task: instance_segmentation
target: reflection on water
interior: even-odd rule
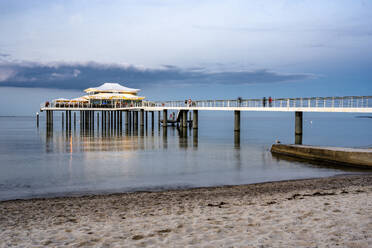
[[[62,150],[78,152],[105,151],[117,151],[140,150],[145,150],[157,148],[168,149],[168,136],[172,136],[172,144],[177,137],[179,148],[184,149],[190,148],[191,144],[193,148],[198,148],[198,129],[175,127],[177,126],[159,128],[157,134],[156,134],[153,126],[149,132],[147,125],[143,127],[123,128],[103,129],[93,130],[95,129],[85,129],[81,128],[77,133],[76,128],[72,130],[63,129],[59,132],[55,132],[52,127],[45,129],[45,151],[48,153],[60,152]],[[234,140],[234,147],[240,147],[240,138]],[[40,134],[42,138],[44,134]]]
[[[155,127],[149,122],[137,128],[130,124],[112,128],[96,123],[94,129],[80,127],[79,122],[70,129],[63,126],[56,115],[54,126],[46,127],[41,117],[40,128],[36,130],[34,118],[0,118],[0,200],[29,197],[90,193],[117,192],[140,190],[154,190],[174,188],[243,184],[279,180],[328,176],[347,172],[362,171],[309,163],[297,160],[273,157],[269,151],[271,143],[278,138],[282,141],[295,139],[283,132],[289,124],[286,119],[279,121],[268,118],[242,120],[242,131],[234,133],[226,120],[211,116],[207,121],[213,121],[213,125],[200,118],[199,129],[181,128],[175,126],[161,127],[155,119]],[[364,131],[365,120],[358,119],[359,126],[353,134],[370,140]],[[322,136],[304,136],[306,143],[314,137],[325,138]],[[324,135],[329,133],[317,128],[315,133]],[[305,127],[304,134],[311,133],[311,129]],[[338,142],[339,134],[332,137]],[[343,130],[348,130],[343,122]],[[342,142],[348,142],[346,137]],[[331,126],[338,126],[331,122]]]

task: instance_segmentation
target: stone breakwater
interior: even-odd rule
[[[372,174],[289,181],[237,186],[216,187],[159,192],[145,192],[92,196],[6,201],[0,203],[0,247],[167,247],[337,247],[372,247]]]
[[[278,144],[274,144],[271,148],[271,152],[277,154],[312,160],[330,162],[335,164],[350,165],[359,167],[372,168],[372,148],[364,149],[347,148],[335,147],[323,147],[304,145],[294,145]]]

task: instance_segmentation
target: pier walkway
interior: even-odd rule
[[[154,112],[158,112],[158,126],[162,125],[165,129],[169,123],[179,123],[180,127],[185,128],[191,125],[193,129],[198,129],[198,111],[234,111],[234,132],[240,132],[240,111],[284,112],[295,112],[295,144],[302,144],[303,122],[303,112],[367,113],[372,113],[372,96],[347,96],[345,97],[323,97],[301,98],[281,98],[273,99],[269,98],[257,99],[244,99],[240,98],[233,100],[198,100],[170,101],[137,101],[122,103],[110,104],[70,103],[48,103],[41,105],[40,112],[45,111],[47,128],[53,127],[53,111],[62,111],[62,125],[64,125],[64,111],[66,114],[66,128],[71,129],[72,110],[74,113],[74,128],[76,125],[76,112],[80,112],[80,125],[87,129],[95,129],[95,112],[97,112],[97,120],[96,124],[97,128],[107,129],[121,129],[123,125],[123,112],[126,114],[125,119],[125,127],[136,130],[140,125],[141,129],[145,124],[147,128],[148,113],[151,112],[151,119],[152,127],[154,127]],[[177,119],[168,120],[168,110],[178,110]],[[37,124],[39,122],[38,115],[37,116]],[[98,113],[101,112],[101,119]]]
[[[220,111],[266,111],[293,112],[297,111],[306,112],[327,112],[372,113],[372,96],[348,96],[346,97],[323,97],[301,98],[284,98],[272,99],[271,104],[267,98],[264,104],[264,99],[246,99],[224,100],[194,100],[189,103],[189,101],[145,101],[124,105],[97,105],[77,103],[73,104],[55,104],[51,103],[49,106],[41,105],[41,111],[48,110],[58,111],[71,110],[77,111],[84,110],[94,110],[98,111],[107,110],[136,110],[143,109],[146,111],[160,111],[165,109],[176,110],[197,110]]]

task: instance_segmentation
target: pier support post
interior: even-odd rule
[[[110,111],[110,128],[112,131],[113,127],[113,118],[114,114],[113,116],[113,111]]]
[[[236,110],[234,112],[234,131],[240,131],[240,111]]]
[[[193,147],[196,148],[198,147],[198,129],[193,129]]]
[[[68,128],[68,112],[66,109],[65,113],[66,117],[66,131]]]
[[[64,127],[64,113],[62,111],[62,118],[61,116],[62,126],[62,130]]]
[[[295,144],[302,144],[303,125],[303,112],[297,111],[295,113]]]
[[[113,121],[115,123],[113,123],[115,131],[117,128],[117,111],[113,111]]]
[[[117,130],[118,128],[118,114],[117,116],[118,112],[118,111],[115,110],[114,113],[114,130]]]
[[[104,116],[104,112],[102,109],[101,114],[101,129],[103,130],[105,127],[105,122],[104,124],[105,120]]]
[[[107,132],[110,126],[109,121],[109,111],[105,111],[105,128],[106,132]]]
[[[46,113],[46,125],[49,130],[51,130],[53,126],[53,111],[49,110],[47,110]]]
[[[95,117],[94,119],[95,115],[94,117],[95,111],[91,111],[91,126],[93,131],[95,128]]]
[[[117,121],[116,119],[117,125],[117,130],[119,130],[120,126],[120,111],[118,110],[116,111]]]
[[[131,111],[131,119],[130,124],[131,122],[131,129],[134,129],[134,126],[136,125],[134,125],[135,111]]]
[[[179,126],[182,127],[183,125],[183,110],[179,110],[179,115],[178,113],[179,117]],[[177,125],[178,127],[178,122]]]
[[[109,126],[110,133],[112,131],[113,127],[113,115],[112,111],[108,111]]]
[[[144,114],[142,109],[140,112],[140,136],[143,137],[144,135]]]
[[[154,111],[151,111],[151,119],[152,129],[154,129]]]
[[[69,124],[68,126],[69,119],[68,121],[69,117],[68,110],[66,110],[65,113],[66,121],[65,119],[66,129],[67,131],[69,128]]]
[[[74,129],[76,129],[76,112],[74,112]]]
[[[187,128],[187,110],[182,110],[182,126],[183,128]]]
[[[99,124],[100,120],[99,116],[99,112],[97,112],[97,130],[99,130]]]
[[[105,119],[104,117],[105,121],[105,130],[107,131],[109,128],[110,127],[109,122],[109,111],[104,111],[105,113]]]
[[[138,128],[138,111],[134,111],[134,129],[137,130]]]
[[[91,128],[91,111],[86,110],[88,111],[86,111],[87,119],[87,123],[86,126],[87,124],[87,129],[90,130]]]
[[[140,126],[143,127],[144,125],[144,109],[141,109],[140,112]]]
[[[132,130],[133,126],[132,117],[133,119],[132,111],[128,111],[128,118],[129,124],[128,122],[129,126],[129,130]]]
[[[158,111],[158,126],[160,129],[161,115],[161,111]]]
[[[167,109],[164,109],[163,112],[163,127],[167,127]]]
[[[193,125],[192,123],[193,129],[198,129],[198,110],[193,110]]]
[[[123,124],[122,126],[123,122],[123,111],[120,111],[120,120],[119,118],[120,122],[120,131],[122,131],[122,128]]]
[[[86,112],[84,109],[82,112],[82,124],[84,131],[86,128]]]
[[[88,111],[84,111],[85,113],[84,117],[85,123],[85,127],[88,131],[89,129],[89,118]]]
[[[69,112],[69,130],[71,130],[71,123],[72,123],[71,119],[72,115],[71,114],[71,110],[67,111]]]
[[[145,111],[145,124],[147,130],[148,124],[148,111]]]
[[[91,111],[87,110],[86,112],[87,116],[87,126],[90,131],[91,127]]]
[[[104,124],[104,112],[102,109],[101,114],[100,120],[101,124],[101,128],[103,134]]]
[[[234,147],[235,149],[239,149],[240,147],[240,132],[234,132]]]
[[[109,126],[108,123],[108,111],[104,111],[104,128],[106,134]]]
[[[80,117],[79,125],[81,131],[82,128],[81,124],[82,122],[82,112],[80,109],[79,114],[79,119]],[[62,112],[62,114],[63,114],[63,113]]]
[[[86,112],[84,109],[82,112],[82,124],[84,131],[86,128]]]
[[[127,109],[125,112],[125,129],[127,130],[128,129],[129,121],[129,112]]]

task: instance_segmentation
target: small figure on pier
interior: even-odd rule
[[[238,97],[237,100],[237,106],[240,107],[241,107],[242,97]]]
[[[266,97],[263,97],[262,104],[264,108],[266,105]]]
[[[269,102],[269,107],[272,107],[272,100],[271,95],[268,100]]]

